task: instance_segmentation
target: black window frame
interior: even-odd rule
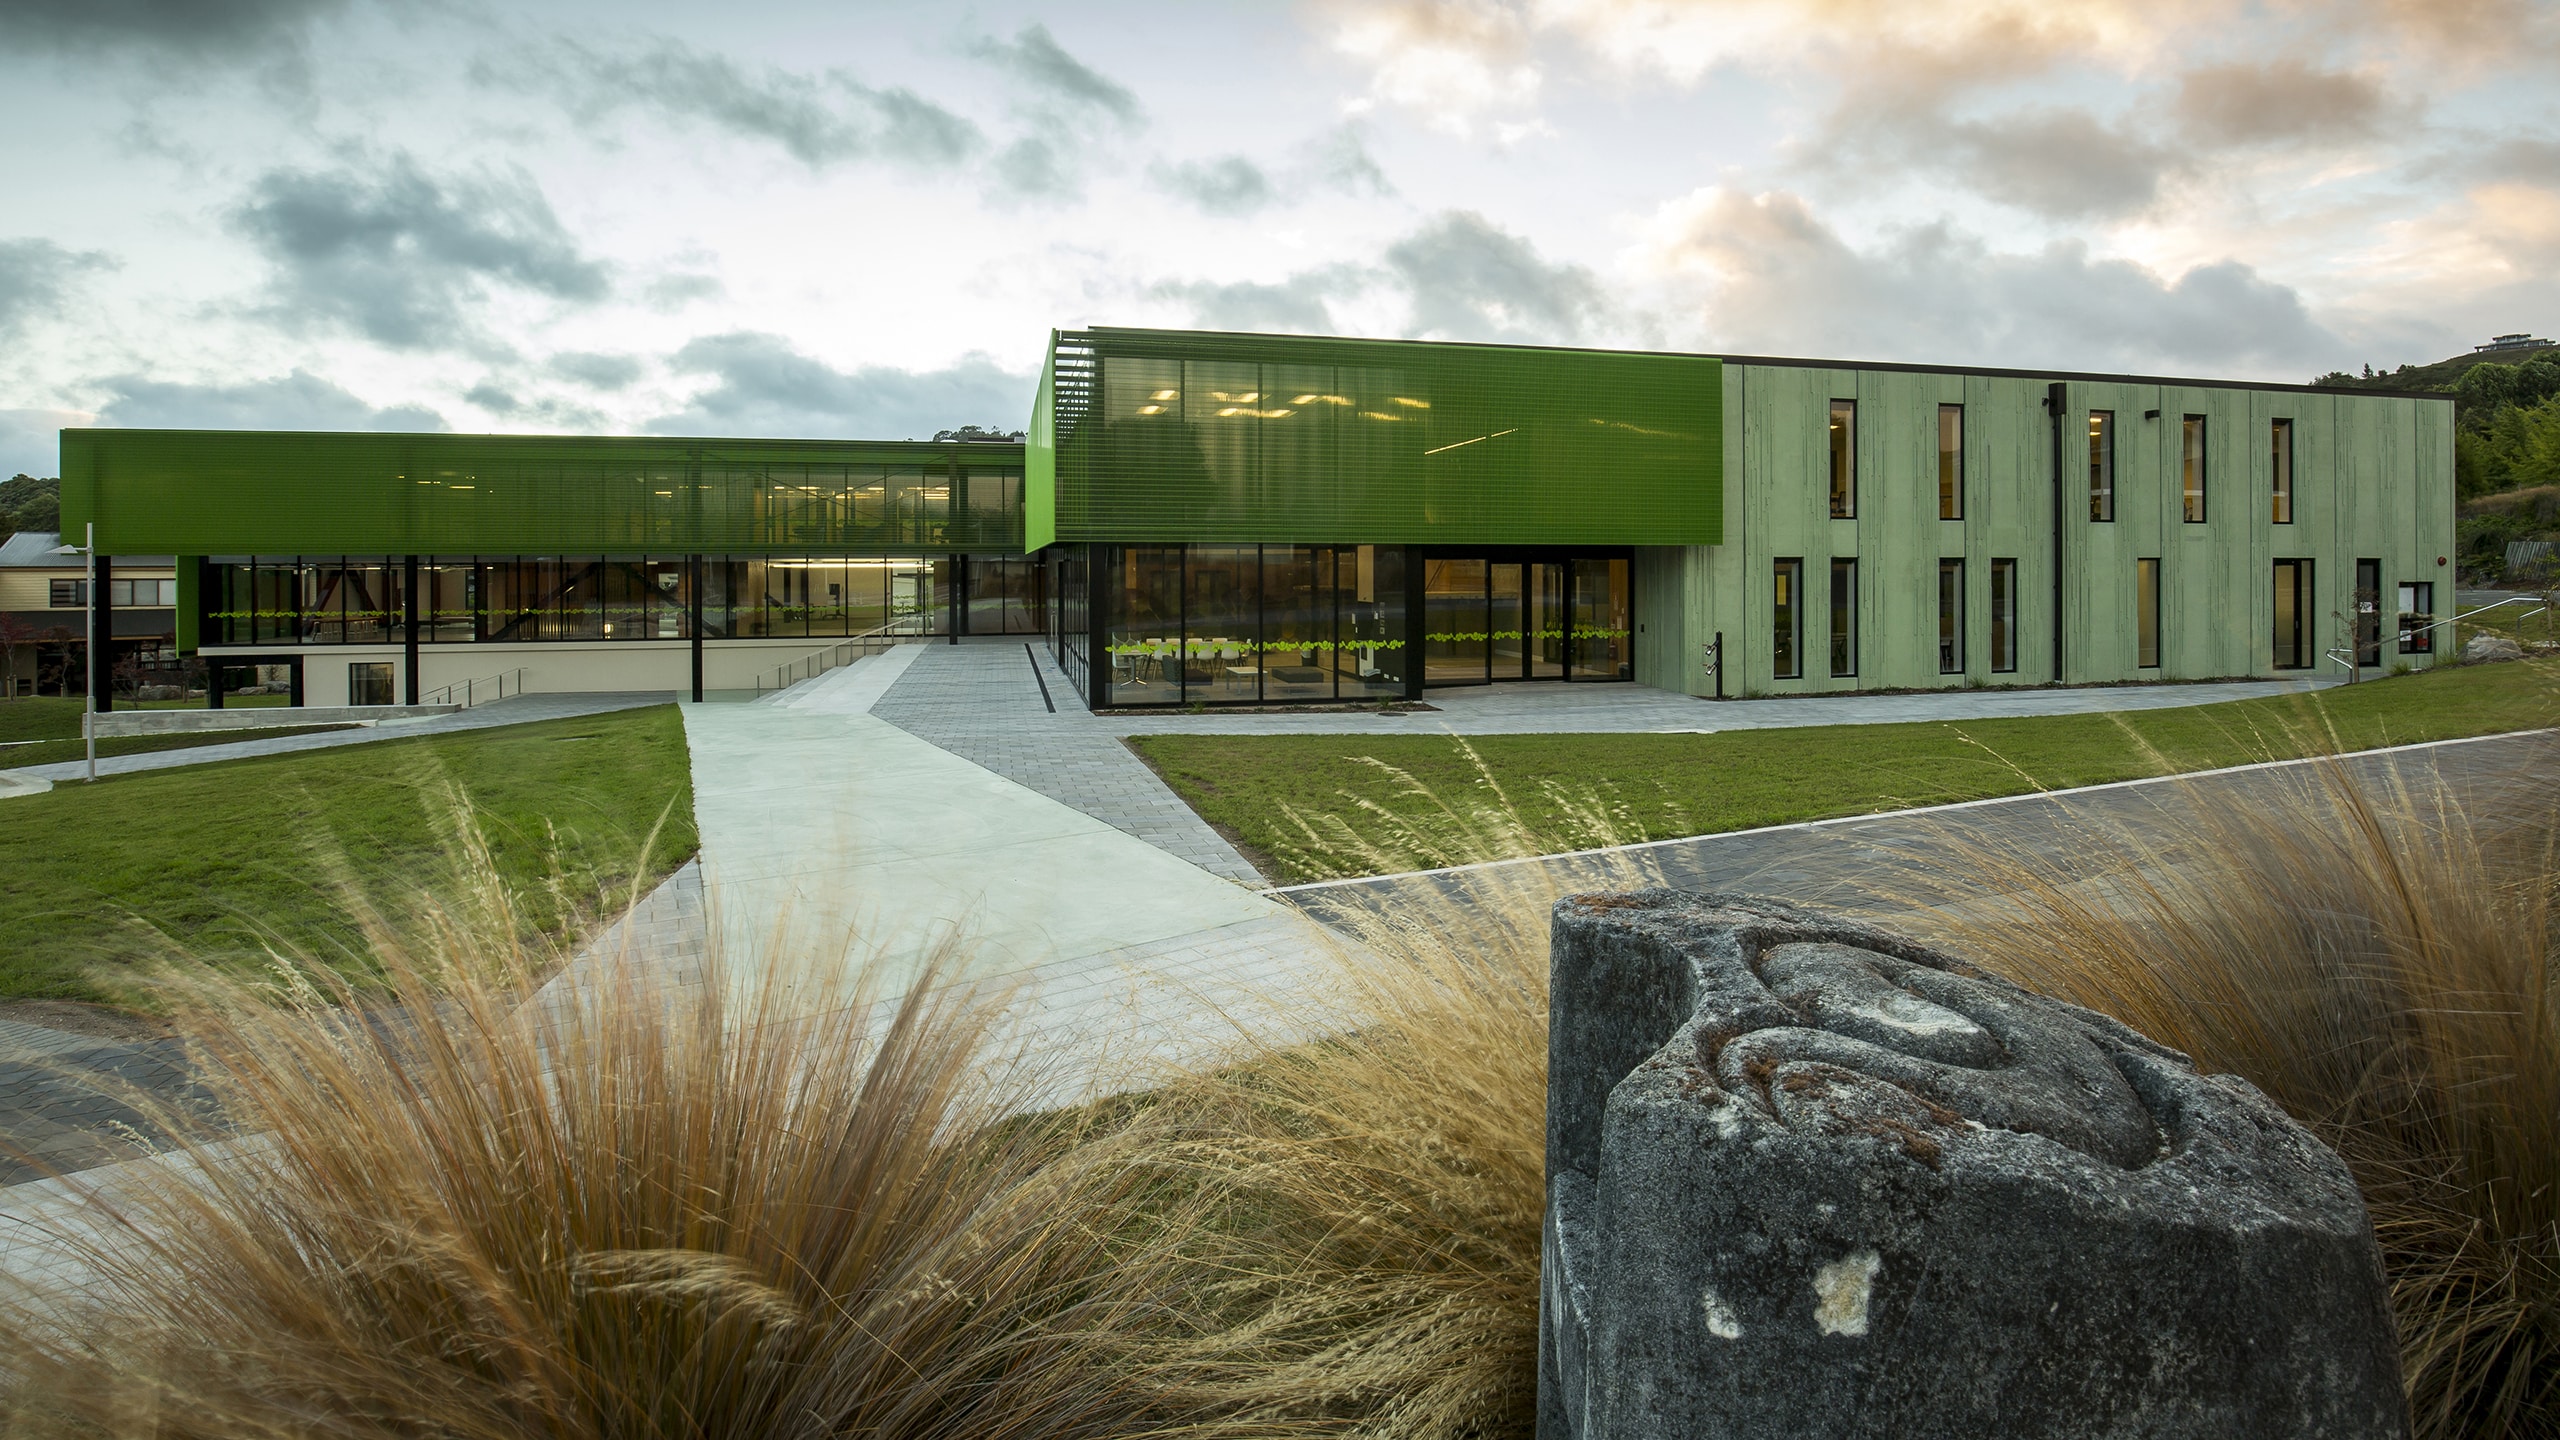
[[[2271,668],[2278,671],[2306,671],[2316,669],[2320,659],[2317,640],[2314,576],[2316,563],[2309,557],[2275,557],[2271,563]],[[2293,597],[2294,633],[2291,639],[2293,659],[2283,659],[2284,647],[2276,621],[2281,617],[2285,573],[2289,568],[2293,574]]]
[[[1859,672],[1859,631],[1857,609],[1857,557],[1835,557],[1830,560],[1830,608],[1828,620],[1831,649],[1831,677],[1836,678],[1855,678]]]
[[[49,581],[48,596],[48,607],[57,609],[85,607],[87,581],[74,578],[54,578]]]
[[[1802,557],[1775,557],[1772,571],[1772,678],[1776,680],[1797,680],[1803,678],[1803,579],[1804,563]],[[1791,668],[1780,669],[1781,658],[1787,659]]]
[[[2165,648],[2162,606],[2163,580],[2160,557],[2137,557],[2135,568],[2136,642],[2136,669],[2160,669]],[[2150,648],[2149,659],[2144,658],[2142,645],[2145,628],[2149,633]],[[2148,581],[2148,596],[2144,594],[2146,577]]]
[[[2435,654],[2435,616],[2433,610],[2434,581],[2402,581],[2396,588],[2404,599],[2415,599],[2425,608],[2413,608],[2405,603],[2399,610],[2397,648],[2399,655]],[[2412,621],[2420,622],[2419,628],[2412,629]]]
[[[2208,416],[2201,414],[2183,414],[2181,418],[2181,494],[2183,523],[2208,524],[2209,478],[2209,437]]]
[[[1965,517],[1965,408],[1962,403],[1941,403],[1937,406],[1938,422],[1937,439],[1939,494],[1938,518],[1942,521],[1962,521]],[[1954,419],[1955,443],[1951,452],[1947,444],[1947,426],[1950,415]]]
[[[2090,520],[2094,523],[2114,523],[2116,516],[2116,412],[2111,410],[2087,412],[2090,423],[2090,462],[2089,485]]]
[[[2271,524],[2293,525],[2295,508],[2293,421],[2291,417],[2272,417],[2270,421],[2271,505]]]
[[[1826,456],[1829,490],[1829,514],[1831,519],[1855,519],[1857,515],[1857,457],[1856,453],[1857,403],[1854,399],[1833,398],[1829,401],[1826,416]]]
[[[1940,557],[1937,569],[1938,591],[1939,674],[1960,675],[1966,673],[1968,661],[1968,628],[1965,561],[1962,557]]]
[[[1990,562],[1990,672],[1995,673],[2017,673],[2019,648],[2017,630],[2018,592],[2018,560],[2013,557],[1993,557]]]

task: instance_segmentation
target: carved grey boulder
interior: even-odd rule
[[[1660,891],[1571,897],[1555,907],[1539,1422],[1541,1440],[2097,1437],[2405,1437],[2397,1343],[2378,1251],[2359,1192],[2343,1162],[2243,1080],[2199,1074],[2185,1057],[2100,1014],[2034,994],[1890,933],[1764,901]]]

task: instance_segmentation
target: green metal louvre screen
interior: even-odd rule
[[[1100,329],[1058,335],[1044,380],[1033,448],[1053,445],[1057,539],[1121,541],[1500,544],[1715,544],[1722,539],[1721,361],[1703,356]]]
[[[1024,453],[1019,444],[481,436],[99,429],[62,432],[65,529],[96,520],[100,545],[111,553],[304,554],[804,553],[833,551],[1022,552]]]

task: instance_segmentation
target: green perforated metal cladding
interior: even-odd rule
[[[1703,356],[1113,329],[1058,334],[1043,380],[1030,445],[1034,477],[1053,473],[1057,540],[1508,544],[1713,544],[1722,540],[1722,362]]]
[[[1019,444],[558,437],[87,429],[62,431],[63,512],[66,530],[95,519],[100,547],[127,554],[592,553],[1016,552],[1023,550],[1023,450]]]

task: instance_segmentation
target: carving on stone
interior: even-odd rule
[[[1541,1440],[1765,1434],[1990,1439],[2011,1436],[2405,1436],[2396,1343],[2371,1227],[2344,1164],[2243,1081],[2198,1074],[2185,1057],[2100,1014],[2035,994],[1891,933],[1766,901],[1652,891],[1567,898],[1556,906],[1541,1349]]]

